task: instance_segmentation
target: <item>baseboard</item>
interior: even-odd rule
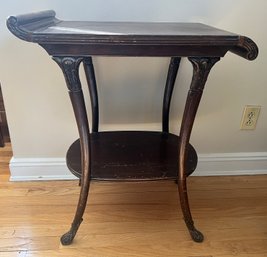
[[[267,174],[267,152],[254,152],[252,153],[229,153],[207,154],[199,154],[199,159],[197,168],[193,175],[198,176],[209,176],[232,175],[246,175]],[[10,162],[10,167],[11,175],[10,180],[13,181],[46,180],[65,180],[78,179],[70,173],[66,165],[64,158],[15,158],[13,157]]]
[[[65,158],[15,158],[13,156],[9,164],[11,176],[10,177],[10,181],[21,181],[42,180],[69,180],[78,179],[70,173],[66,165]]]
[[[193,174],[197,176],[214,176],[219,175],[217,176],[224,175],[254,175],[267,174],[267,152],[252,152],[248,153],[227,153],[205,154],[200,154],[199,156],[198,165],[196,170]]]

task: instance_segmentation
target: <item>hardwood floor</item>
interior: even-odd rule
[[[190,177],[188,187],[192,210],[196,225],[205,234],[205,241],[200,244],[192,242],[183,221],[178,199],[176,184],[170,181],[164,182],[128,183],[92,183],[90,190],[89,200],[83,222],[73,244],[69,246],[62,246],[59,241],[61,234],[67,231],[71,222],[76,206],[79,190],[77,181],[14,182],[9,182],[8,162],[12,153],[10,145],[4,148],[0,148],[0,257],[49,257],[58,256],[71,257],[75,256],[102,257],[150,257],[173,257],[229,257],[233,256],[248,257],[267,257],[267,176],[197,177]]]

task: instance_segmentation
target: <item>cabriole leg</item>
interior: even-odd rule
[[[82,217],[86,206],[89,189],[90,181],[90,145],[89,128],[83,94],[79,77],[78,72],[79,65],[83,58],[77,57],[52,57],[58,64],[62,70],[65,78],[73,108],[79,132],[81,148],[81,158],[82,168],[81,185],[80,194],[76,211],[70,230],[61,237],[61,242],[63,245],[67,245],[71,244],[82,221]]]
[[[187,151],[190,137],[194,121],[196,114],[201,98],[204,87],[209,73],[212,67],[221,58],[213,57],[208,58],[196,57],[190,57],[189,60],[193,66],[193,75],[191,85],[188,94],[185,106],[181,127],[180,133],[179,152],[179,164],[178,183],[178,187],[181,207],[183,214],[185,222],[192,238],[196,242],[202,242],[204,238],[203,234],[195,228],[194,224],[190,210],[188,199],[186,181],[185,162],[187,155]]]

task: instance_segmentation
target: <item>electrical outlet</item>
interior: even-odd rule
[[[253,130],[256,128],[256,124],[258,119],[261,107],[262,106],[256,106],[249,105],[245,106],[242,119],[241,121],[241,125],[240,129],[243,130]]]

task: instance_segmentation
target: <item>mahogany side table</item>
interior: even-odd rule
[[[77,124],[80,138],[71,145],[67,153],[67,164],[70,171],[80,179],[81,189],[77,209],[70,230],[60,238],[63,245],[71,244],[82,221],[82,217],[85,209],[91,180],[134,181],[172,179],[177,180],[181,207],[186,225],[193,240],[197,242],[203,242],[203,235],[195,228],[188,201],[186,182],[187,177],[195,170],[197,163],[197,153],[189,142],[193,124],[208,74],[215,63],[229,51],[249,60],[254,60],[258,54],[258,49],[255,43],[249,38],[197,23],[163,23],[117,22],[63,21],[56,18],[54,10],[15,16],[10,16],[7,21],[8,28],[14,35],[23,40],[36,43],[43,47],[59,65],[65,77]],[[99,132],[99,110],[97,89],[92,57],[97,55],[112,56],[147,56],[170,57],[170,61],[163,100],[162,119],[162,132],[142,131],[121,131]],[[193,66],[193,75],[184,110],[179,137],[169,132],[169,111],[173,89],[181,57],[187,57]],[[92,128],[90,132],[87,116],[78,70],[80,63],[83,63],[89,89],[92,109]]]

